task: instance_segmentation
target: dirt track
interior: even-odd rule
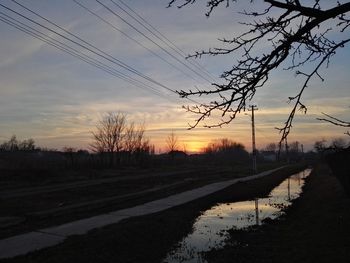
[[[34,187],[19,187],[14,190],[12,186],[7,189],[3,186],[0,195],[0,204],[2,208],[0,212],[0,239],[17,234],[27,232],[37,228],[47,227],[67,222],[100,214],[105,212],[112,211],[129,207],[191,189],[213,182],[230,179],[244,174],[234,174],[231,170],[226,168],[207,167],[203,168],[182,169],[170,172],[158,172],[138,173],[134,172],[132,176],[124,175],[117,175],[104,178],[95,178],[87,179],[71,182],[65,184],[59,183],[53,183],[45,185],[38,185]]]
[[[55,247],[32,253],[26,256],[4,261],[7,262],[124,262],[159,262],[166,254],[170,248],[174,245],[185,235],[190,232],[193,222],[200,212],[218,202],[226,202],[244,200],[268,194],[271,189],[282,181],[287,176],[302,168],[297,169],[287,169],[277,172],[272,176],[268,176],[264,178],[245,183],[241,183],[209,196],[197,200],[165,211],[160,213],[146,216],[132,218],[123,221],[115,225],[108,226],[102,229],[95,230],[86,235],[72,237],[62,244]]]

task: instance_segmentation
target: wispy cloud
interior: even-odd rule
[[[155,87],[163,96],[158,96],[152,91],[135,87],[125,82],[24,34],[4,24],[0,23],[0,122],[0,139],[7,138],[13,134],[23,137],[34,137],[41,145],[59,148],[69,145],[76,147],[87,147],[91,139],[91,131],[104,113],[111,111],[120,111],[127,114],[130,121],[145,122],[147,129],[147,136],[160,148],[164,149],[166,136],[173,130],[179,137],[181,142],[196,150],[205,145],[213,139],[227,137],[244,143],[250,149],[251,134],[250,117],[242,114],[231,124],[221,129],[206,129],[201,127],[188,131],[188,123],[193,123],[196,117],[182,109],[182,105],[192,104],[191,101],[179,99],[177,95],[132,74],[128,74]],[[197,86],[206,87],[210,85],[196,76],[189,78],[154,56],[149,52],[116,32],[87,13],[69,0],[54,2],[22,2],[100,48],[161,83],[174,90],[187,89]],[[204,16],[205,4],[179,10],[175,8],[165,9],[166,4],[157,2],[135,1],[129,4],[178,45],[186,54],[218,45],[217,37],[231,37],[241,31],[241,27],[235,24],[239,18],[234,9],[219,8],[209,20]],[[306,91],[304,98],[309,110],[307,115],[298,113],[290,140],[311,141],[318,137],[336,137],[343,133],[341,129],[315,121],[321,111],[346,119],[350,119],[348,86],[349,80],[348,68],[349,61],[340,55],[335,57],[335,62],[325,71],[326,82],[315,80]],[[292,106],[286,102],[289,96],[295,95],[303,79],[294,77],[293,72],[279,71],[270,76],[270,81],[267,86],[259,90],[252,103],[258,104],[259,110],[256,114],[258,147],[263,147],[267,142],[278,141],[279,135],[275,127],[283,125]],[[105,10],[92,1],[83,2],[87,5],[152,50],[192,75],[187,69]],[[229,55],[220,57],[205,57],[199,61],[214,75],[218,76],[224,69],[228,69],[238,59]],[[109,65],[118,67],[112,63],[104,61]],[[206,101],[202,97],[195,100]]]

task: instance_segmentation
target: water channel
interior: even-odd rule
[[[193,232],[183,239],[174,250],[169,253],[162,263],[193,263],[206,262],[202,257],[202,253],[210,250],[213,248],[219,248],[223,246],[226,238],[227,230],[234,228],[241,229],[254,225],[260,225],[266,218],[275,219],[283,214],[283,208],[288,207],[293,199],[296,199],[301,194],[304,183],[304,179],[311,173],[311,169],[308,169],[293,175],[286,179],[279,185],[272,190],[267,198],[256,199],[254,200],[230,203],[224,203],[216,205],[206,211],[196,219],[193,228]]]

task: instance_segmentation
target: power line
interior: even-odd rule
[[[18,23],[16,23],[11,21],[7,19],[0,15],[1,20],[7,24],[16,28],[23,32],[28,34],[44,42],[61,50],[62,51],[67,53],[75,57],[108,73],[113,75],[141,88],[149,88],[159,96],[165,96],[157,90],[152,87],[145,84],[137,80],[127,76],[120,72],[99,61],[92,58],[91,57],[72,48],[59,41],[58,41],[27,25],[25,25],[17,20],[12,18],[10,18]],[[19,23],[30,29],[29,30],[19,25]],[[49,40],[40,35],[44,35],[51,40]],[[5,13],[0,12],[0,14],[4,15],[8,17]],[[139,85],[142,84],[143,86]],[[34,32],[39,32],[37,33]]]
[[[0,5],[4,8],[29,21],[34,24],[39,26],[72,43],[100,57],[129,71],[142,78],[147,80],[152,83],[178,95],[178,93],[170,88],[159,82],[145,75],[121,61],[114,57],[108,54],[97,47],[89,43],[77,35],[72,33],[48,19],[44,17],[25,6],[20,4],[14,0],[10,0],[18,4],[23,8],[32,13],[51,24],[82,42],[89,46],[89,47],[86,46],[68,37],[63,35],[52,29],[39,23],[28,17],[8,7],[1,4]],[[158,90],[151,86],[133,78],[118,70],[117,73],[122,75],[135,83],[136,82],[140,85],[145,86],[154,90],[160,93]],[[97,60],[93,61],[99,63],[106,69],[112,70],[116,71],[116,69],[112,68],[105,64]],[[195,100],[188,98],[186,99],[192,102],[198,104]],[[79,53],[85,56],[88,56],[83,53]],[[91,62],[92,57],[89,57]],[[101,51],[102,55],[99,53]]]
[[[5,23],[44,42],[87,63],[106,72],[127,82],[133,85],[143,89],[145,88],[148,89],[155,94],[165,98],[170,99],[164,95],[154,88],[138,80],[126,75],[123,73],[83,53],[43,33],[15,19],[0,11],[0,20]],[[6,18],[12,19],[10,20]]]
[[[175,43],[168,38],[156,28],[152,25],[144,18],[127,4],[123,1],[121,0],[117,0],[122,4],[129,10],[138,17],[139,18],[137,18],[131,14],[114,1],[110,0],[113,3],[122,10],[126,13],[154,36],[161,41],[169,48],[186,60],[190,64],[198,69],[205,74],[215,82],[215,78],[201,65],[195,60],[191,60],[191,58],[187,60],[186,57],[187,56],[183,50],[178,47]],[[139,19],[143,21],[139,21],[139,20]]]
[[[67,40],[72,43],[81,47],[98,56],[103,58],[108,61],[121,67],[147,80],[176,94],[177,92],[168,87],[161,83],[143,74],[137,70],[118,59],[110,55],[93,45],[84,40],[78,36],[60,27],[59,28],[82,42],[87,45],[84,45],[66,36],[61,34],[54,30],[37,22],[30,18],[0,3],[0,5],[4,8],[29,21],[55,34]],[[47,19],[46,20],[53,25],[55,25],[54,23]],[[26,9],[30,10],[29,8]],[[34,11],[31,12],[35,13]],[[97,50],[98,52],[94,51]]]
[[[122,20],[125,23],[136,31],[144,37],[162,50],[178,62],[190,70],[198,76],[206,81],[211,84],[211,81],[207,78],[196,71],[183,62],[167,50],[165,49],[152,39],[146,35],[141,31],[118,14],[106,5],[100,1],[98,0],[94,0],[98,3],[104,7],[115,16]]]
[[[102,21],[111,27],[118,32],[122,34],[129,39],[148,51],[153,55],[157,57],[166,63],[179,71],[188,77],[194,80],[195,80],[195,78],[184,71],[158,54],[144,45],[140,42],[123,31],[102,17],[95,12],[90,9],[81,3],[76,0],[71,0],[74,2],[82,8]],[[15,0],[11,0],[13,1]]]

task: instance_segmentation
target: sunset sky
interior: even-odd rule
[[[187,151],[198,151],[210,141],[219,138],[228,138],[243,143],[249,151],[251,147],[251,127],[250,116],[243,113],[229,125],[223,128],[209,129],[201,127],[188,131],[188,123],[193,123],[196,117],[182,109],[182,105],[189,105],[191,101],[180,99],[173,92],[151,82],[152,90],[135,86],[107,73],[22,32],[0,20],[0,142],[8,139],[15,133],[19,139],[33,138],[39,146],[61,149],[66,146],[86,149],[91,141],[91,132],[99,119],[107,112],[124,112],[130,121],[146,124],[147,135],[158,150],[164,150],[166,137],[173,131],[178,136],[181,146],[186,145]],[[72,0],[15,0],[78,36],[85,41],[172,90],[189,89],[208,86],[208,82],[198,76],[94,0],[76,0],[125,33],[120,33],[78,5]],[[187,54],[219,45],[217,38],[235,36],[245,28],[237,23],[243,18],[238,13],[240,5],[218,8],[209,19],[205,17],[205,2],[180,9],[175,7],[166,8],[168,2],[164,0],[123,0],[134,10]],[[316,139],[340,137],[346,139],[345,130],[316,120],[324,112],[345,120],[350,120],[349,68],[350,64],[350,49],[346,47],[335,55],[328,69],[323,70],[325,81],[314,80],[304,94],[304,103],[309,107],[306,115],[299,113],[296,117],[289,141],[299,140],[308,150]],[[295,76],[294,72],[280,70],[273,73],[265,87],[258,91],[251,104],[256,104],[259,109],[256,113],[256,132],[258,149],[264,147],[267,143],[279,141],[279,135],[275,127],[281,127],[287,118],[292,105],[287,103],[288,97],[296,95],[303,79]],[[221,57],[204,57],[198,61],[217,81],[221,81],[218,77],[223,70],[230,68],[237,59],[229,55]],[[99,0],[129,23],[172,53],[166,46],[129,17],[109,0]],[[20,7],[10,0],[2,0],[2,4],[46,26],[53,26]],[[7,15],[58,39],[53,33],[27,21],[23,18],[0,6],[1,16]],[[89,55],[97,57],[64,39],[60,38],[62,42],[68,44]],[[133,75],[105,60],[105,63],[133,77]],[[191,67],[185,60],[180,61]],[[140,82],[145,80],[135,76]],[[245,7],[257,7],[257,4]],[[62,30],[54,29],[66,35]],[[139,44],[129,39],[135,39]]]

